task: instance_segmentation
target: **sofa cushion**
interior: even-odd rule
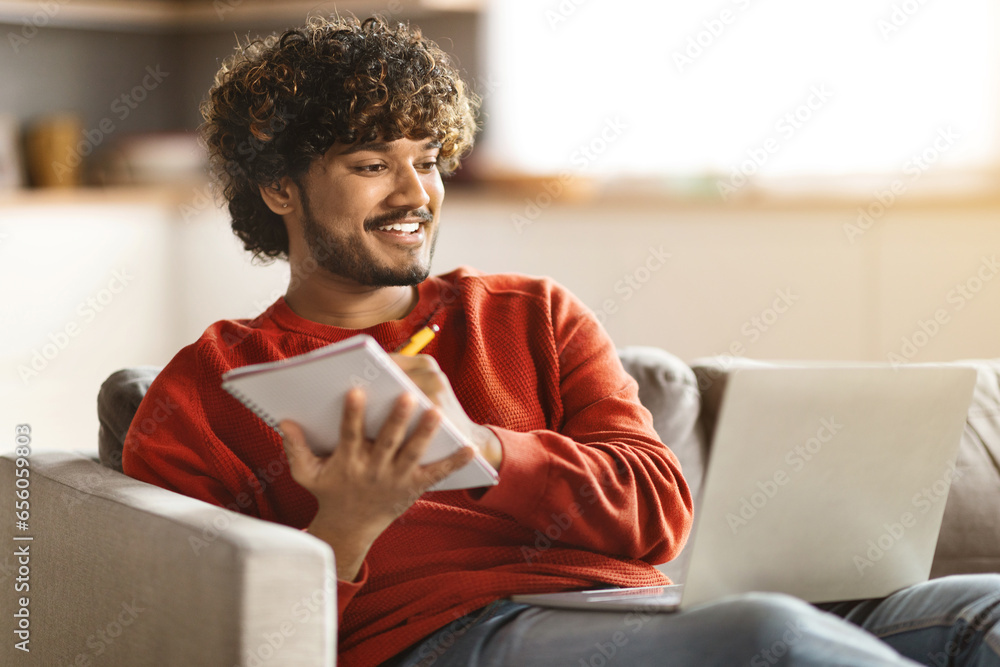
[[[956,461],[956,476],[951,485],[931,571],[932,577],[963,573],[1000,572],[1000,360],[972,360],[952,362],[977,369],[977,382]],[[701,425],[710,441],[721,404],[727,377],[743,368],[773,365],[780,362],[764,362],[741,358],[714,357],[695,360],[691,365],[697,379],[702,399]]]
[[[102,384],[98,396],[99,431],[98,435],[99,453],[101,465],[122,472],[122,453],[124,440],[134,415],[144,395],[161,368],[153,366],[142,366],[120,370],[114,373]]]
[[[987,572],[1000,572],[1000,360],[970,360],[955,362],[977,369],[977,381],[956,464],[957,477],[953,482],[948,498],[931,576],[942,576],[958,573]]]

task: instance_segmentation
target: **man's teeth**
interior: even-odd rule
[[[383,231],[391,231],[416,232],[419,228],[419,223],[395,223],[390,225],[386,225],[378,227],[378,230]]]

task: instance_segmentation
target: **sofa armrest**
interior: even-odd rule
[[[15,532],[13,519],[4,520],[0,540],[12,546],[0,560],[0,576],[9,601],[16,577],[23,576],[13,548],[29,548],[27,583],[31,588],[16,595],[29,598],[31,664],[172,665],[184,666],[284,664],[326,666],[336,663],[336,582],[332,551],[321,541],[298,530],[246,516],[137,481],[76,454],[49,451],[30,456],[30,530]],[[14,498],[15,462],[12,454],[0,458],[0,484],[9,503]],[[15,664],[19,652],[8,639],[0,652],[2,664]],[[4,636],[13,637],[18,619],[5,613]],[[32,541],[13,541],[14,536],[32,536]]]

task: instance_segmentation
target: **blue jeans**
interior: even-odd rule
[[[811,605],[784,594],[755,593],[736,596],[675,613],[613,612],[559,610],[499,601],[453,622],[388,663],[397,667],[584,667],[668,665],[677,667],[802,665],[825,666],[914,665],[1000,667],[1000,574],[951,576],[901,590],[884,599]]]

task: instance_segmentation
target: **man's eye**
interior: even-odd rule
[[[385,169],[385,166],[381,164],[372,164],[370,165],[364,165],[356,167],[356,171],[363,173],[377,173]]]
[[[437,159],[427,161],[423,162],[418,165],[421,168],[425,170],[433,170],[437,168],[438,164]]]

